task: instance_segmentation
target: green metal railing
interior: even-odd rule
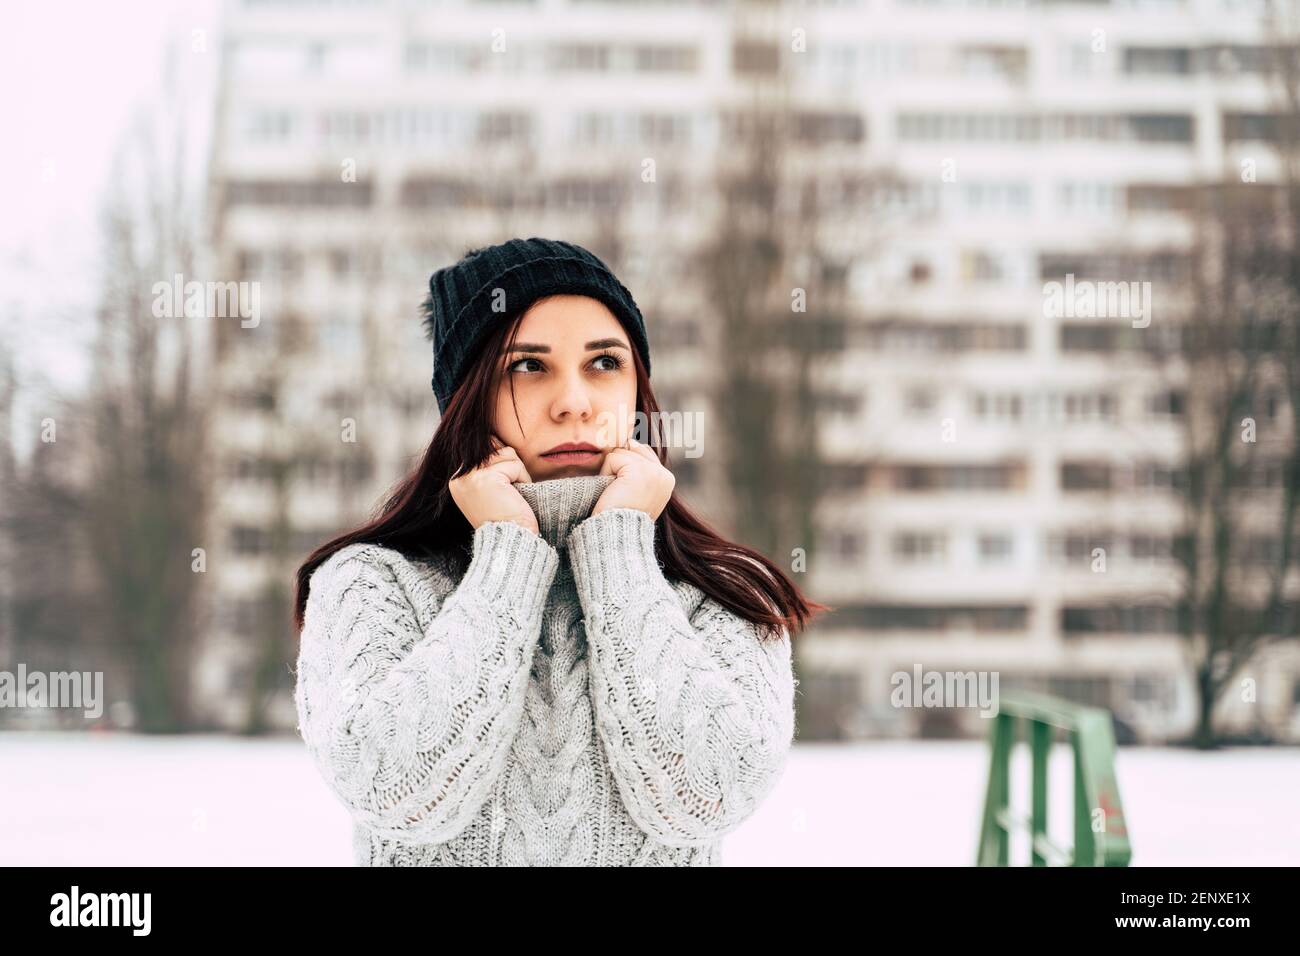
[[[1030,828],[1032,865],[1127,866],[1131,859],[1131,847],[1120,800],[1114,765],[1115,746],[1111,715],[1104,709],[1079,705],[1055,697],[1019,691],[1000,693],[997,713],[990,731],[991,762],[977,856],[978,866],[1009,866],[1009,839],[1013,827]],[[1049,753],[1058,729],[1064,733],[1072,748],[1074,768],[1074,846],[1062,847],[1047,838],[1047,774]],[[1032,756],[1031,815],[1013,815],[1009,806],[1010,784],[1010,759],[1021,721],[1027,725]]]

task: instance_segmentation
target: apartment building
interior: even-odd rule
[[[1183,394],[1142,357],[1170,332],[1170,319],[1187,306],[1188,186],[1256,160],[1262,179],[1272,174],[1264,137],[1273,96],[1262,70],[1263,23],[1245,4],[1212,2],[898,3],[827,13],[810,67],[821,103],[841,92],[865,126],[863,154],[895,168],[908,181],[883,212],[902,212],[881,256],[870,262],[847,260],[842,275],[862,309],[846,335],[839,380],[857,399],[823,438],[847,457],[842,497],[826,503],[831,558],[818,571],[819,596],[844,603],[843,629],[811,645],[809,657],[841,677],[838,692],[859,704],[851,733],[979,732],[977,711],[919,711],[891,706],[891,676],[914,670],[999,672],[1002,688],[1020,683],[1111,707],[1137,740],[1160,740],[1189,730],[1197,701],[1172,602],[1177,589],[1172,553],[1180,516],[1175,485]],[[1293,641],[1262,655],[1242,677],[1255,680],[1253,702],[1229,692],[1223,708],[1225,725],[1294,738],[1297,728],[1297,660]],[[1150,314],[1047,315],[1044,292],[1051,283],[1119,281],[1150,282]],[[1261,428],[1281,429],[1277,407],[1260,409]],[[1278,490],[1281,469],[1269,469],[1260,489]],[[829,189],[852,196],[852,179]]]
[[[666,409],[698,403],[709,310],[681,262],[711,224],[710,166],[729,145],[729,113],[758,79],[787,78],[803,165],[814,172],[820,244],[830,252],[808,294],[841,296],[853,309],[830,330],[842,346],[820,375],[826,410],[816,427],[835,487],[819,505],[820,534],[804,584],[839,610],[802,645],[803,689],[821,704],[813,732],[835,736],[980,732],[979,714],[893,707],[890,675],[914,670],[998,671],[1004,688],[1020,682],[1108,706],[1144,741],[1187,731],[1196,701],[1171,602],[1179,391],[1139,359],[1186,298],[1186,186],[1252,158],[1267,178],[1270,101],[1260,50],[1266,38],[1256,5],[1235,0],[869,0],[792,4],[605,0],[457,1],[234,0],[228,5],[212,179],[213,230],[222,276],[259,281],[263,316],[257,327],[219,324],[216,357],[221,399],[216,628],[201,683],[215,720],[238,726],[266,643],[275,641],[276,587],[310,547],[363,516],[424,446],[437,422],[418,310],[428,272],[504,232],[570,236],[612,259],[648,316],[659,398]],[[1300,739],[1300,656],[1291,642],[1254,663],[1258,702],[1226,704],[1230,723]],[[1145,313],[1103,316],[1044,315],[1047,282],[1151,282]],[[679,460],[679,488],[706,511],[726,495],[708,458]],[[272,708],[275,722],[293,723],[284,674]],[[654,187],[646,188],[644,159],[654,158]],[[1281,427],[1276,405],[1259,427]]]

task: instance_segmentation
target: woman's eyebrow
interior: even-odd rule
[[[630,351],[626,343],[617,338],[607,338],[586,342],[585,347],[586,351],[612,347],[622,348]],[[553,350],[549,345],[534,343],[516,343],[509,351],[514,352],[549,353]]]

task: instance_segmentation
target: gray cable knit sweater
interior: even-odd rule
[[[613,476],[586,476],[515,485],[538,517],[540,537],[512,522],[488,522],[474,532],[472,560],[460,581],[443,562],[414,561],[379,545],[352,545],[337,552],[312,575],[296,673],[295,700],[302,737],[325,782],[352,814],[354,862],[362,866],[525,865],[720,866],[722,838],[749,817],[780,780],[794,736],[794,680],[789,632],[775,642],[687,582],[667,580],[654,552],[654,521],[644,512],[620,507],[589,516]]]

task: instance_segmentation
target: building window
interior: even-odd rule
[[[932,412],[937,403],[937,397],[933,389],[922,386],[914,386],[906,389],[904,393],[903,404],[905,412],[912,415],[923,415]]]
[[[1183,616],[1176,607],[1160,605],[1099,605],[1095,606],[1066,606],[1061,609],[1062,630],[1067,636],[1092,633],[1101,634],[1180,634],[1180,621]]]
[[[834,562],[857,562],[865,552],[865,538],[863,534],[857,531],[834,528],[823,529],[824,543],[823,552]]]
[[[550,47],[547,52],[549,69],[554,72],[607,72],[610,64],[610,46],[603,44],[579,43],[562,43]]]
[[[1175,689],[1173,679],[1167,675],[1157,674],[1139,674],[1132,678],[1129,696],[1132,703],[1147,707],[1152,707],[1165,712],[1172,710],[1175,702]]]
[[[1021,395],[1013,393],[997,393],[975,392],[971,397],[972,410],[974,417],[980,420],[989,420],[1012,423],[1022,421],[1024,404]]]
[[[860,414],[864,403],[865,396],[859,391],[826,390],[818,393],[816,397],[816,407],[827,414],[837,416],[852,417]]]
[[[246,140],[253,143],[282,145],[290,141],[296,133],[297,122],[293,112],[281,109],[256,109],[245,115],[243,135]]]
[[[372,184],[368,182],[347,182],[335,180],[305,181],[248,181],[234,180],[226,184],[225,202],[229,205],[282,206],[297,207],[369,207],[372,197]]]
[[[266,529],[254,526],[235,526],[230,529],[232,547],[236,554],[247,556],[254,556],[269,553],[271,546],[270,534]]]
[[[842,605],[826,615],[825,626],[834,629],[852,628],[872,631],[895,630],[942,632],[956,630],[969,630],[998,632],[1025,631],[1028,621],[1028,608],[1023,605],[905,605],[861,604],[857,605]]]
[[[966,250],[962,256],[962,279],[967,282],[992,282],[1001,280],[1004,274],[1002,266],[997,258],[985,250]]]
[[[1013,557],[1013,539],[1011,534],[1003,532],[988,532],[978,535],[978,557],[981,564],[998,564],[1008,562]]]
[[[638,45],[633,48],[633,69],[637,72],[693,72],[697,69],[698,53],[695,47],[674,45]]]
[[[1131,558],[1137,561],[1164,561],[1171,560],[1173,556],[1174,540],[1173,536],[1143,533],[1135,533],[1129,537],[1129,551]]]
[[[1111,489],[1111,470],[1109,465],[1104,463],[1066,462],[1061,464],[1061,487],[1063,491],[1104,491]]]
[[[1112,553],[1113,543],[1112,536],[1106,532],[1067,532],[1049,535],[1047,541],[1047,553],[1054,562],[1061,564],[1086,564],[1094,560],[1096,550],[1100,549],[1104,554]]]
[[[899,465],[894,469],[895,487],[901,491],[998,491],[1009,490],[1019,485],[1023,474],[1023,466],[1016,464],[998,464],[994,465],[960,465],[944,466],[922,465]]]
[[[829,492],[860,491],[865,486],[868,474],[867,465],[856,463],[826,463],[821,466],[820,471],[823,489]]]
[[[1088,215],[1105,215],[1117,213],[1120,208],[1121,190],[1116,184],[1104,182],[1066,181],[1058,184],[1057,189],[1058,204],[1062,211],[1073,214]]]
[[[861,144],[865,138],[865,120],[859,113],[812,113],[800,112],[794,116],[794,136],[801,141],[814,144],[838,143],[845,144]]]
[[[777,44],[746,40],[738,40],[733,44],[732,57],[734,73],[741,75],[776,75],[780,66],[780,49]]]
[[[1125,73],[1134,74],[1185,75],[1191,72],[1192,50],[1187,47],[1129,47],[1124,50],[1123,67]]]
[[[910,563],[939,563],[946,559],[947,553],[947,536],[941,533],[921,532],[900,532],[893,537],[893,553],[895,558],[901,562]]]
[[[1147,412],[1154,417],[1179,417],[1185,414],[1185,392],[1181,390],[1163,390],[1148,396]]]

